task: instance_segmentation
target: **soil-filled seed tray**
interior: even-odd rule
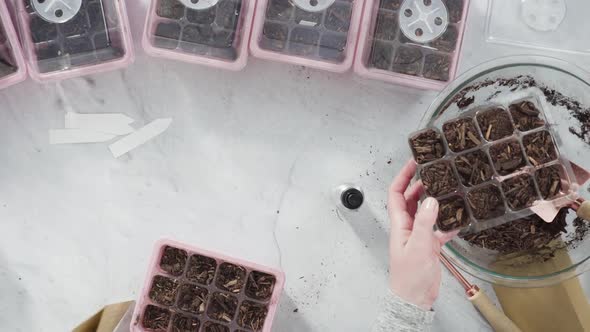
[[[469,0],[368,0],[365,7],[354,67],[356,73],[364,77],[425,89],[440,90],[454,78],[460,53],[469,4]]]
[[[52,2],[44,0],[17,0],[19,25],[31,76],[38,81],[62,79],[120,68],[128,65],[133,59],[132,45],[129,25],[124,2],[115,0],[78,0],[56,1]]]
[[[171,241],[163,240],[156,244],[143,289],[136,307],[131,325],[131,331],[176,332],[202,332],[271,331],[272,322],[284,284],[284,274],[280,271]]]
[[[23,80],[26,76],[25,66],[17,35],[11,20],[10,14],[4,2],[0,2],[0,89],[19,82]]]
[[[253,55],[260,58],[285,62],[337,72],[344,72],[352,66],[363,2],[359,0],[260,0],[257,5],[250,47]]]
[[[415,159],[419,166],[417,173],[425,187],[426,195],[438,199],[440,208],[437,226],[441,231],[463,230],[469,232],[476,232],[533,214],[531,207],[544,201],[559,207],[572,202],[568,197],[577,186],[569,161],[560,156],[559,149],[560,139],[551,129],[550,122],[534,96],[502,104],[480,105],[467,110],[459,118],[441,119],[430,127],[410,135],[409,143]]]
[[[150,55],[233,70],[242,69],[246,64],[248,53],[248,42],[255,4],[254,0],[226,0],[212,1],[205,6],[197,1],[184,3],[179,0],[152,0],[146,24],[143,40],[144,48]]]

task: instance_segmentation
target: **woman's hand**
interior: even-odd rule
[[[416,163],[411,159],[403,168],[393,182],[389,191],[388,211],[391,222],[390,249],[390,286],[393,292],[401,298],[426,310],[430,310],[439,293],[441,278],[441,268],[438,256],[443,245],[458,233],[450,233],[434,232],[433,227],[436,221],[438,213],[438,202],[433,198],[426,198],[418,208],[418,202],[424,191],[424,187],[421,181],[409,185],[416,172]]]

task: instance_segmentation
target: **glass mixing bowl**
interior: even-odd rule
[[[557,59],[537,56],[516,56],[499,59],[480,65],[464,74],[448,86],[435,100],[422,120],[421,128],[429,126],[434,122],[453,118],[479,105],[520,99],[524,95],[532,95],[537,97],[550,122],[551,127],[560,137],[560,151],[563,156],[578,164],[590,167],[586,160],[590,161],[590,81],[590,75],[576,66]],[[578,222],[574,227],[575,212],[571,211],[566,216],[567,224],[566,233],[561,233],[550,241],[532,249],[520,252],[504,253],[472,244],[458,236],[445,246],[443,250],[455,265],[477,278],[496,284],[514,287],[540,287],[554,284],[579,275],[590,268],[590,238],[586,237],[585,228],[580,229],[576,226],[586,226]],[[582,196],[589,194],[583,187],[577,191]]]

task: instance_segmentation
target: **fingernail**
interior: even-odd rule
[[[432,197],[428,197],[424,202],[424,209],[427,210],[434,210],[436,207],[438,203],[436,199]]]

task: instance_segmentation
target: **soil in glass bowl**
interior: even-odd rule
[[[535,167],[528,159],[521,143],[522,156],[527,168],[522,170],[532,175],[537,182],[541,182],[537,170],[561,163],[572,153],[586,149],[590,146],[590,81],[590,75],[576,67],[558,60],[533,56],[521,56],[495,60],[478,67],[460,78],[443,91],[422,123],[422,127],[439,127],[448,119],[456,118],[478,107],[499,104],[508,111],[515,127],[513,136],[520,139],[528,134],[544,130],[539,121],[543,119],[547,128],[559,134],[554,141],[562,158]],[[574,222],[575,216],[569,213],[567,219],[567,233],[561,232],[545,247],[538,239],[539,247],[521,250],[517,248],[503,250],[506,254],[489,248],[492,235],[483,233],[478,246],[456,238],[443,248],[459,266],[478,278],[501,285],[525,287],[544,287],[575,276],[589,270],[588,257],[590,242],[588,236],[569,247],[570,237],[580,238],[579,226],[588,222],[578,220]],[[551,180],[537,186],[539,196],[564,196],[578,185],[565,163],[560,183],[557,170],[542,176]],[[529,224],[522,232],[515,232],[515,236],[505,241],[506,245],[519,242],[514,239],[536,237],[542,228],[536,226],[531,233]],[[550,260],[542,271],[529,269],[529,256]],[[502,230],[494,237],[501,238],[516,221],[508,221],[495,228]],[[522,100],[531,101],[533,105],[518,105],[518,112],[526,111],[524,115],[516,114],[513,105],[520,104]],[[533,107],[543,105],[542,115],[538,117]],[[495,145],[510,140],[511,136],[491,143]],[[559,246],[557,250],[558,259],[552,259],[555,246]],[[480,233],[462,234],[470,239]],[[479,230],[476,220],[472,225],[474,232]],[[549,224],[539,220],[540,225],[559,225],[554,222]],[[567,204],[568,198],[562,197],[559,201]],[[505,181],[504,175],[500,174],[498,181]],[[569,257],[566,262],[560,257]]]

